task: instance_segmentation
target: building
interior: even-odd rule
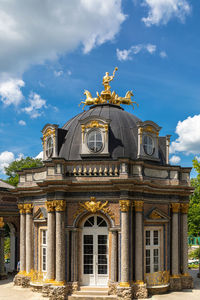
[[[89,91],[85,91],[86,99],[83,106],[90,105],[89,109],[75,116],[61,128],[54,124],[46,124],[42,131],[44,167],[28,169],[19,172],[20,182],[14,193],[19,197],[20,221],[20,261],[21,271],[15,278],[15,285],[31,285],[39,289],[46,295],[51,295],[51,300],[68,294],[70,299],[78,299],[80,294],[97,293],[113,295],[113,299],[147,298],[148,292],[156,293],[193,287],[192,279],[188,273],[187,216],[189,197],[192,191],[190,184],[190,168],[169,165],[169,150],[170,136],[160,136],[161,127],[152,121],[142,121],[134,115],[125,111],[120,104],[134,104],[131,100],[132,92],[127,92],[125,97],[119,97],[115,92],[111,92],[109,83],[114,77],[116,69],[111,77],[107,72],[103,79],[104,90],[93,99]]]
[[[7,275],[7,273],[12,273],[17,271],[17,263],[19,260],[19,227],[20,223],[19,216],[19,211],[17,205],[17,199],[11,192],[14,188],[14,187],[0,180],[0,279],[4,279]],[[5,234],[6,230],[10,238],[10,256],[9,260],[5,265],[4,252],[4,244]]]

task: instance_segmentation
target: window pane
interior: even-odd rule
[[[105,245],[98,245],[98,254],[107,254],[107,246]]]
[[[93,265],[84,265],[84,274],[93,274]]]
[[[98,244],[108,245],[107,244],[107,235],[98,235]]]
[[[146,231],[146,244],[147,246],[150,245],[150,231]]]
[[[107,256],[105,255],[98,255],[98,264],[107,264]]]
[[[98,265],[98,274],[107,274],[107,265]]]
[[[84,255],[84,264],[93,264],[93,255]]]
[[[84,245],[84,254],[93,254],[93,245]]]
[[[93,244],[93,235],[84,235],[84,244]]]
[[[154,245],[158,245],[158,231],[154,231],[153,233],[154,235]]]

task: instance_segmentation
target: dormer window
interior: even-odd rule
[[[148,135],[144,135],[143,138],[143,147],[146,154],[150,156],[154,153],[154,143],[152,137]]]
[[[53,146],[54,148],[53,143],[53,139],[51,136],[47,138],[46,145],[46,155],[48,158],[52,157],[53,153]]]
[[[102,134],[99,130],[92,130],[88,132],[87,139],[87,145],[90,151],[96,153],[101,151],[103,147],[103,143]]]

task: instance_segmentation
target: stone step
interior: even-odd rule
[[[79,295],[88,295],[88,294],[92,296],[92,295],[99,296],[108,296],[108,291],[94,290],[82,290],[74,292],[74,294]]]
[[[108,296],[109,295],[105,296],[93,296],[95,295],[91,296],[90,294],[86,295],[78,295],[74,294],[70,296],[68,296],[68,300],[117,300],[117,296],[110,295]]]
[[[80,291],[107,291],[108,293],[109,288],[108,287],[100,286],[80,286]]]

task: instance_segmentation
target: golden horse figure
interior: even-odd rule
[[[85,96],[86,94],[86,98],[85,101],[81,101],[79,105],[79,107],[82,103],[83,105],[84,103],[83,110],[85,106],[88,105],[93,105],[101,103],[101,99],[99,95],[97,94],[98,97],[94,98],[92,97],[91,93],[87,90],[85,90],[84,93]]]
[[[115,96],[114,102],[116,103],[113,103],[119,105],[121,104],[132,105],[134,109],[134,107],[133,103],[135,103],[138,107],[138,103],[136,101],[132,101],[131,98],[131,96],[135,96],[134,95],[132,91],[128,91],[125,96],[126,97],[118,97],[118,95]]]

